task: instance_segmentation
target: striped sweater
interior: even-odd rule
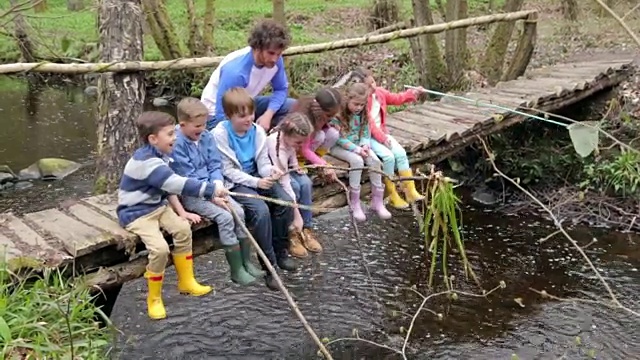
[[[214,185],[206,181],[200,181],[183,177],[174,173],[168,164],[172,159],[161,153],[151,145],[146,145],[136,150],[126,165],[122,177],[118,193],[118,206],[116,210],[121,227],[125,227],[137,219],[146,215],[167,204],[167,195],[172,194],[204,198],[212,198],[214,191]]]

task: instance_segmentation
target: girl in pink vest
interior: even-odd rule
[[[362,69],[356,69],[353,75],[369,87],[369,94],[367,104],[368,123],[371,134],[371,150],[379,157],[383,164],[383,172],[392,178],[397,167],[399,177],[409,177],[413,176],[405,150],[389,133],[385,125],[387,113],[387,105],[402,105],[408,103],[415,102],[421,91],[413,89],[400,93],[392,93],[382,87],[378,87],[370,71]],[[385,177],[385,184],[389,197],[389,202],[394,208],[405,209],[409,207],[409,203],[423,200],[424,196],[417,191],[413,180],[403,181],[403,188],[406,201],[398,194],[395,184]]]

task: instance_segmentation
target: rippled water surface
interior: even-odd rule
[[[428,301],[427,308],[443,315],[442,320],[425,310],[417,318],[407,350],[408,359],[511,359],[514,353],[521,359],[585,359],[593,355],[600,359],[640,359],[640,318],[601,305],[586,302],[576,303],[543,298],[529,289],[544,290],[556,296],[606,300],[606,292],[582,259],[562,238],[555,237],[538,246],[537,241],[556,230],[549,225],[528,217],[509,217],[466,208],[464,218],[464,234],[470,258],[484,288],[489,290],[503,280],[507,286],[486,299],[461,296],[453,303],[441,297]],[[395,219],[384,223],[375,219],[360,227],[363,237],[359,248],[344,210],[318,218],[317,228],[325,249],[323,254],[303,260],[301,269],[294,274],[284,274],[285,283],[309,321],[321,338],[336,339],[357,336],[400,350],[411,319],[422,299],[408,288],[415,284],[418,291],[429,294],[425,286],[428,271],[417,226],[410,215],[396,213]],[[201,279],[216,286],[216,295],[190,299],[176,293],[174,268],[169,269],[164,293],[169,319],[153,322],[146,317],[144,281],[138,280],[127,284],[119,297],[112,318],[123,334],[113,355],[121,359],[313,359],[317,350],[291,311],[282,295],[267,290],[262,282],[244,288],[230,283],[227,264],[221,251],[197,258],[197,271]],[[91,100],[84,97],[81,89],[61,89],[47,88],[29,92],[25,83],[0,81],[0,126],[0,165],[7,164],[17,172],[42,157],[62,157],[79,162],[90,161],[95,144],[95,128]],[[640,312],[640,240],[629,235],[588,230],[571,232],[581,245],[588,245],[586,252],[626,306]],[[26,211],[43,209],[70,196],[86,196],[91,190],[91,168],[87,167],[61,182],[36,183],[33,188],[0,193],[0,210]],[[329,347],[335,359],[400,359],[399,354],[363,342],[343,341]],[[450,258],[458,289],[478,293],[480,289],[463,279],[454,254]],[[376,287],[372,287],[363,265],[362,249]]]
[[[640,319],[598,304],[564,302],[545,299],[528,289],[544,290],[559,297],[603,298],[605,292],[574,250],[567,248],[564,241],[549,240],[537,247],[536,241],[554,231],[550,227],[526,218],[509,218],[468,210],[465,217],[465,234],[469,254],[484,287],[489,290],[503,280],[508,286],[486,299],[461,296],[456,302],[450,302],[441,297],[428,302],[427,308],[444,315],[442,320],[424,310],[417,319],[407,353],[410,359],[510,359],[514,353],[521,359],[584,358],[595,353],[598,359],[632,359],[640,355]],[[414,285],[427,295],[425,284],[427,275],[421,241],[411,216],[399,214],[390,222],[373,221],[360,227],[364,237],[361,242],[376,289],[372,291],[345,210],[319,218],[317,225],[326,252],[303,261],[301,270],[283,277],[301,309],[321,338],[352,337],[355,328],[361,337],[398,349],[402,348],[403,334],[422,299],[407,288]],[[169,271],[165,295],[169,319],[155,323],[146,318],[144,302],[146,285],[140,280],[125,285],[117,303],[112,318],[124,333],[119,350],[123,359],[237,359],[313,359],[315,347],[280,294],[268,291],[262,283],[242,288],[230,282],[222,253],[218,252],[196,259],[199,277],[217,286],[217,294],[201,298],[186,298],[176,293],[174,271]],[[574,235],[584,245],[597,236],[598,241],[587,248],[587,252],[624,304],[636,310],[640,309],[640,254],[637,240],[625,235],[606,236],[582,231]],[[329,346],[336,359],[397,359],[400,355],[362,342],[346,341]],[[478,289],[456,271],[460,289],[478,293]]]

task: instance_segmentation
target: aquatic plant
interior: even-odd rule
[[[33,278],[19,278],[14,274],[0,260],[0,359],[104,359],[112,336],[109,328],[100,328],[95,316],[100,315],[108,322],[108,318],[95,305],[92,300],[92,294],[87,286],[67,280],[60,271],[46,271],[34,281]]]
[[[430,252],[430,268],[428,282],[428,287],[433,287],[433,279],[435,274],[438,257],[440,257],[442,273],[448,290],[452,289],[448,268],[448,253],[453,249],[457,249],[461,259],[465,275],[480,284],[467,258],[459,226],[461,215],[459,206],[460,200],[455,193],[452,181],[440,172],[435,172],[432,165],[431,174],[426,182],[426,187],[423,213],[419,219],[420,229],[424,236],[425,251],[428,258]],[[453,240],[455,244],[451,245]]]

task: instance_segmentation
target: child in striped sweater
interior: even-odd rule
[[[171,160],[168,156],[172,151],[176,139],[175,128],[175,119],[171,115],[162,112],[152,111],[143,113],[137,120],[136,124],[143,146],[135,151],[125,167],[119,187],[117,213],[120,224],[127,230],[139,236],[149,252],[149,261],[145,275],[148,282],[147,304],[149,318],[160,319],[167,317],[162,298],[162,287],[164,271],[167,264],[170,251],[169,246],[161,231],[161,227],[173,236],[174,247],[172,255],[178,279],[178,288],[180,292],[196,296],[204,295],[212,291],[212,287],[200,285],[194,278],[192,247],[192,235],[190,222],[200,222],[200,216],[185,211],[176,195],[183,195],[209,199],[226,194],[226,190],[222,187],[209,182],[185,178],[174,173],[168,164]]]

